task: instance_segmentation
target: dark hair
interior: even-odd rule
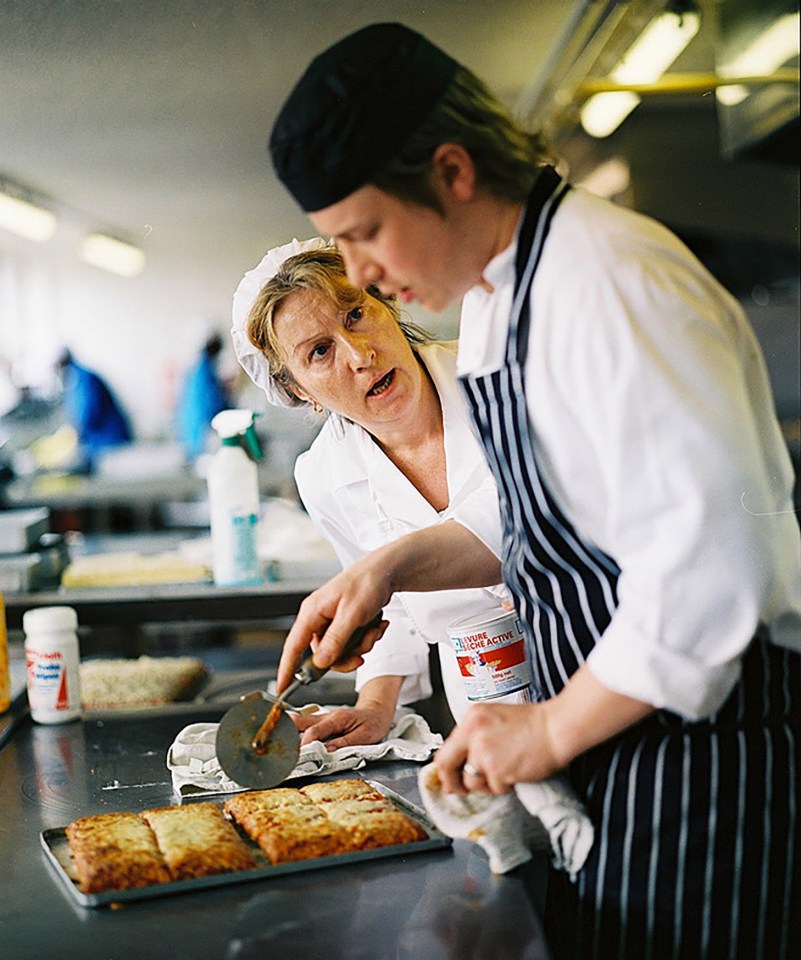
[[[213,358],[219,354],[223,348],[223,341],[221,335],[218,333],[214,333],[208,337],[204,345],[204,351],[208,357]]]
[[[524,202],[529,194],[539,167],[554,161],[554,156],[539,134],[525,131],[475,74],[460,65],[440,100],[413,134],[409,137],[400,153],[385,165],[370,179],[373,185],[402,199],[440,210],[440,205],[430,177],[432,156],[439,144],[451,142],[460,144],[469,152],[476,168],[479,186],[496,197],[513,202]]]

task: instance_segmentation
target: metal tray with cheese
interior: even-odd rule
[[[277,877],[347,864],[427,852],[449,847],[452,841],[429,821],[422,809],[383,784],[369,780],[364,781],[385,796],[392,804],[422,827],[425,838],[414,842],[345,852],[279,864],[271,864],[256,842],[239,830],[255,862],[251,869],[183,880],[175,880],[125,890],[114,889],[96,893],[86,893],[82,891],[71,855],[65,826],[44,830],[40,837],[43,851],[61,885],[78,904],[85,907],[99,907],[155,898],[197,890]],[[225,797],[218,802],[222,808]]]

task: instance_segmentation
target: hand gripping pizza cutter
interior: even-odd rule
[[[216,750],[217,758],[225,774],[241,786],[260,789],[267,789],[281,783],[295,767],[300,753],[300,731],[285,711],[298,711],[286,701],[299,687],[320,680],[330,668],[319,668],[313,662],[312,656],[308,656],[294,673],[294,680],[279,698],[260,691],[255,691],[242,697],[239,702],[225,713],[220,722],[216,736]],[[379,624],[383,616],[380,612],[370,623],[357,629],[342,652],[343,659],[360,644],[365,633]]]

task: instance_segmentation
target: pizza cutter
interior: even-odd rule
[[[302,712],[286,702],[299,687],[320,680],[330,669],[316,667],[310,654],[295,672],[293,681],[280,697],[274,697],[260,690],[246,695],[223,715],[216,734],[216,754],[221,767],[227,776],[242,786],[260,789],[266,789],[281,783],[297,765],[300,749],[300,731],[286,712]],[[380,624],[382,616],[380,612],[372,621],[356,630],[343,650],[342,660],[360,644],[365,633]]]

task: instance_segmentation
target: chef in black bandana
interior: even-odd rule
[[[316,58],[293,89],[273,129],[269,145],[276,172],[321,234],[337,240],[351,281],[436,311],[462,299],[458,366],[465,397],[499,488],[504,539],[502,573],[524,626],[536,677],[538,703],[472,707],[437,756],[445,790],[507,792],[516,782],[537,781],[564,769],[589,810],[596,832],[593,850],[575,882],[554,871],[549,884],[546,927],[554,954],[565,958],[791,957],[801,941],[801,547],[792,501],[793,471],[778,426],[761,352],[739,305],[672,234],[656,222],[574,188],[557,173],[542,142],[519,127],[476,77],[425,38],[398,24],[375,24],[348,36]],[[357,562],[308,598],[287,639],[279,675],[279,689],[312,639],[320,665],[333,662],[354,628],[372,617],[393,592],[479,586],[498,581],[498,566],[486,551],[476,553],[458,525],[444,523],[393,542]]]

